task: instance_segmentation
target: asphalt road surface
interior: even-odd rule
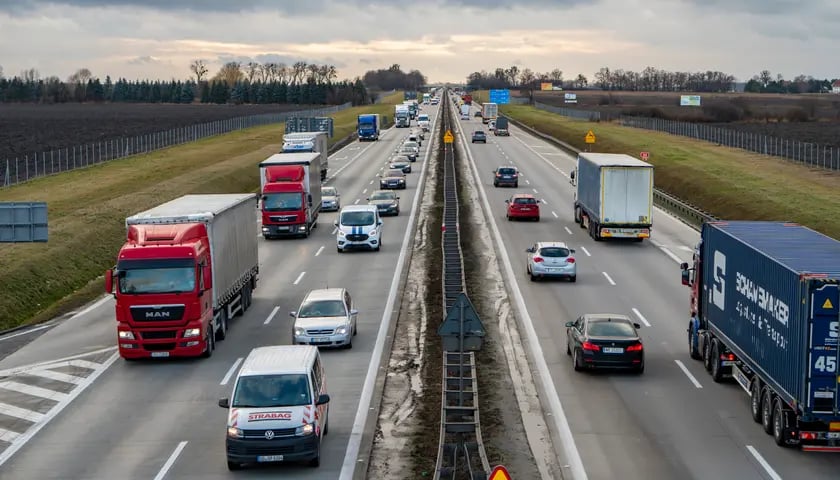
[[[333,222],[337,213],[322,213],[311,238],[267,241],[260,238],[260,279],[251,308],[245,315],[234,320],[226,340],[219,343],[211,359],[126,363],[116,354],[112,298],[106,297],[70,320],[65,321],[0,360],[0,479],[197,479],[234,478],[226,466],[224,436],[227,412],[217,406],[217,398],[229,395],[235,373],[242,359],[255,347],[290,343],[292,320],[289,315],[311,288],[347,287],[360,310],[353,350],[323,351],[331,398],[329,434],[324,441],[320,468],[281,465],[259,468],[236,476],[338,479],[344,463],[354,466],[361,436],[356,412],[367,415],[367,403],[359,409],[361,397],[369,401],[373,384],[369,370],[375,351],[381,351],[384,338],[380,325],[392,317],[385,305],[393,305],[394,284],[414,203],[432,138],[428,135],[408,180],[408,189],[400,191],[401,215],[385,219],[382,251],[336,253]],[[378,188],[378,176],[409,130],[391,128],[377,142],[353,143],[330,157],[330,184],[338,187],[343,205],[366,202],[367,195]],[[436,119],[437,106],[423,109]]]
[[[658,209],[654,212],[652,238],[641,243],[595,242],[573,221],[573,189],[568,178],[576,159],[555,146],[511,125],[511,137],[498,137],[490,133],[477,117],[458,121],[465,136],[456,136],[468,149],[501,241],[502,261],[508,256],[512,275],[511,288],[520,290],[525,308],[522,322],[532,322],[551,379],[588,479],[810,479],[840,479],[840,455],[807,453],[778,447],[750,416],[748,395],[735,383],[715,384],[699,362],[691,359],[686,349],[690,291],[680,283],[679,262],[691,260],[692,249],[700,237],[696,231]],[[566,351],[565,323],[585,313],[612,312],[629,315],[641,325],[646,353],[646,373],[576,373]],[[526,274],[525,249],[537,241],[563,241],[576,250],[578,282],[556,281],[530,282]],[[516,192],[531,193],[541,200],[541,222],[506,221],[504,200]],[[516,165],[522,174],[518,188],[494,188],[492,171],[500,165]],[[488,133],[488,144],[470,144],[470,134],[481,127]],[[558,420],[553,432],[563,442],[562,422]]]

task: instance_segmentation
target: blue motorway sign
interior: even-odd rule
[[[497,89],[495,90],[489,90],[489,102],[499,104],[510,104],[510,89]]]

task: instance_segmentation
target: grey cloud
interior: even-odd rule
[[[698,8],[718,10],[723,16],[728,12],[734,12],[764,15],[798,14],[806,10],[811,11],[819,11],[829,9],[835,5],[835,0],[811,0],[807,3],[800,0],[681,0]]]
[[[140,56],[130,59],[127,63],[134,65],[145,65],[157,63],[161,63],[156,57],[148,56]]]

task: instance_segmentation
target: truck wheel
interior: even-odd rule
[[[691,331],[692,326],[692,322],[690,322],[687,330],[688,344],[690,355],[691,358],[696,360],[698,359],[702,359],[702,356],[698,350]]]
[[[216,337],[215,335],[216,340],[224,340],[226,337],[228,326],[227,306],[222,309],[222,314],[221,324],[220,328],[216,332]]]
[[[203,358],[210,358],[212,355],[215,348],[215,336],[209,328],[205,336],[206,348],[202,355]]]
[[[581,224],[582,222],[580,216],[579,210],[576,206],[574,209],[574,222],[578,224]]]
[[[711,372],[712,365],[711,358],[710,343],[708,339],[704,342],[703,353],[704,366],[707,372]]]
[[[717,340],[713,340],[710,355],[712,371],[711,369],[711,375],[714,382],[719,383],[722,381],[723,377],[721,370],[720,359],[720,344]]]
[[[789,446],[785,440],[788,435],[785,434],[789,432],[787,428],[788,412],[783,407],[780,399],[776,398],[773,405],[773,429],[772,433],[775,442],[778,446],[785,447]]]
[[[773,429],[773,419],[772,398],[772,394],[769,388],[765,388],[762,397],[762,426],[765,432],[772,435]]]
[[[753,419],[756,423],[761,423],[762,419],[761,402],[761,383],[756,377],[751,384],[750,392],[751,398],[750,403],[751,411],[751,415]]]

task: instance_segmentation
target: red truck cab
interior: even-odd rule
[[[263,235],[267,238],[285,235],[295,235],[308,233],[308,229],[300,230],[301,225],[306,226],[307,207],[307,193],[305,189],[305,171],[302,165],[278,165],[265,168],[266,182],[262,192],[261,208]]]

